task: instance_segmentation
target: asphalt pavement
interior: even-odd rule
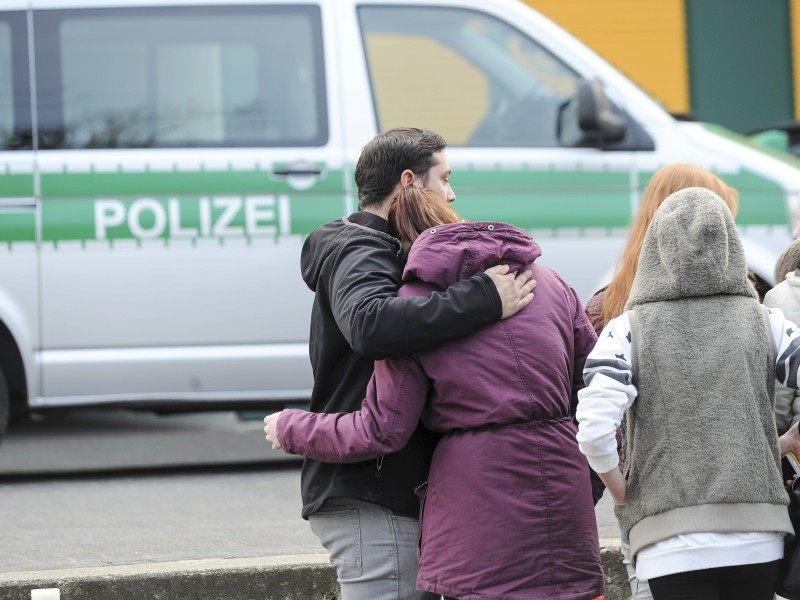
[[[31,476],[102,473],[111,473],[129,470],[151,471],[164,468],[265,464],[286,460],[298,462],[299,458],[272,451],[263,438],[259,413],[242,413],[247,419],[234,412],[180,413],[160,415],[145,411],[78,409],[35,416],[12,427],[0,446],[0,481],[14,475]]]
[[[136,598],[329,598],[336,581],[323,550],[299,514],[299,458],[272,451],[264,440],[261,419],[247,420],[234,413],[203,413],[160,416],[144,412],[79,410],[22,423],[12,429],[0,449],[0,600],[29,599],[31,586],[62,587],[62,600]],[[606,498],[596,507],[601,544],[615,551],[620,531]],[[224,587],[216,596],[215,585]]]

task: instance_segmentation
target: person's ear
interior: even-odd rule
[[[415,178],[415,174],[410,169],[406,169],[401,173],[400,178],[399,182],[402,189],[409,187],[413,185]]]

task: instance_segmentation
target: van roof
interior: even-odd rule
[[[8,9],[18,10],[26,8],[41,9],[60,9],[79,8],[112,7],[117,6],[126,7],[206,5],[214,5],[283,4],[315,4],[322,5],[345,4],[359,4],[361,0],[3,0],[3,10]],[[435,2],[428,0],[403,0],[403,3],[427,5],[427,6],[439,4],[444,5],[459,4],[463,0],[439,0]],[[520,0],[491,0],[495,4],[503,4],[517,8]],[[366,0],[371,4],[397,4],[397,0]],[[478,5],[482,4],[486,0],[481,0]],[[527,10],[531,8],[522,4]]]

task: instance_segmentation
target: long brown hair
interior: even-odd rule
[[[664,167],[655,173],[644,191],[639,208],[633,220],[630,232],[616,271],[605,292],[601,314],[604,327],[612,319],[622,314],[633,283],[644,238],[649,225],[657,209],[666,198],[676,191],[690,187],[702,187],[713,191],[725,201],[735,218],[738,208],[738,192],[712,173],[696,166],[676,163]]]
[[[458,223],[463,221],[446,200],[427,189],[410,186],[400,190],[393,199],[390,205],[387,219],[389,223],[388,232],[401,240],[403,248],[407,250],[420,234],[429,228],[448,223]]]

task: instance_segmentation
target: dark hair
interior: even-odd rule
[[[403,171],[407,169],[424,179],[435,162],[433,155],[446,147],[446,141],[438,134],[432,131],[415,128],[394,128],[379,134],[364,147],[356,165],[355,174],[360,209],[382,203],[392,193]]]
[[[427,189],[410,186],[399,191],[394,197],[388,211],[388,220],[389,226],[387,232],[398,238],[406,249],[410,246],[422,232],[432,227],[444,224],[463,222],[449,203],[433,192]]]

